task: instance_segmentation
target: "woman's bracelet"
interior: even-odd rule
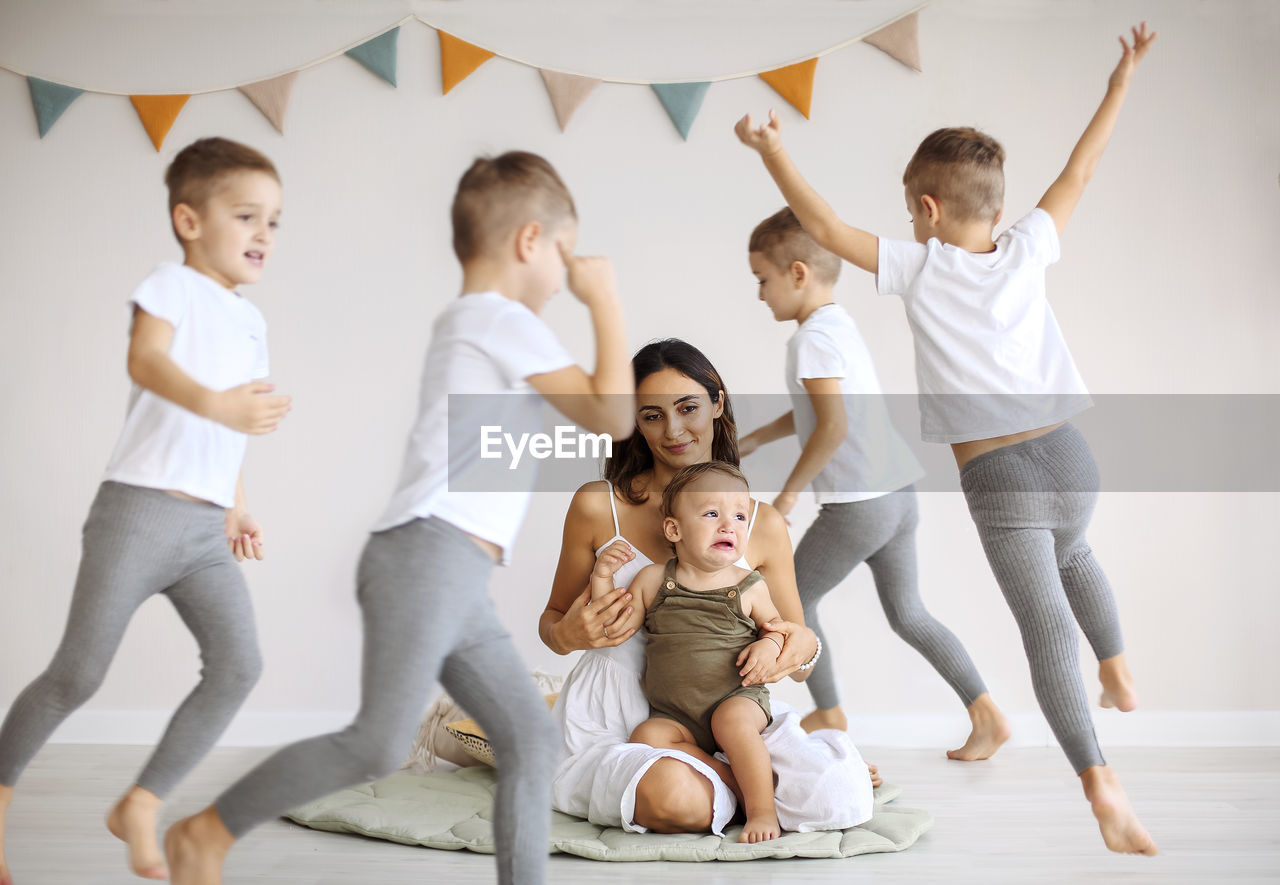
[[[799,666],[797,669],[801,671],[811,670],[818,660],[822,652],[822,643],[820,638],[816,637],[817,643],[817,648],[812,658],[804,664]]]

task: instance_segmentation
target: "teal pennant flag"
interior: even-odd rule
[[[71,103],[82,94],[83,90],[43,80],[33,77],[27,77],[38,125],[39,135],[42,139],[48,131]]]
[[[699,111],[710,84],[709,82],[687,82],[689,83],[655,84],[651,85],[683,139],[687,140],[689,131]]]
[[[396,86],[397,44],[399,26],[391,30],[345,52],[345,54],[357,61],[370,71],[392,85]]]

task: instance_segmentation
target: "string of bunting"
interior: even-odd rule
[[[436,30],[440,46],[442,95],[448,93],[495,55],[539,70],[562,133],[575,113],[601,82],[650,86],[682,138],[686,141],[711,83],[758,75],[808,120],[817,63],[821,57],[859,41],[869,44],[916,71],[922,71],[918,43],[918,16],[920,7],[866,34],[851,38],[801,61],[768,70],[731,74],[697,82],[656,82],[596,77],[546,68],[466,42],[413,14],[371,37],[291,71],[264,80],[182,94],[127,94],[157,153],[191,96],[238,89],[282,135],[292,89],[300,72],[345,54],[394,88],[396,84],[398,35],[401,27],[414,19]],[[85,93],[126,95],[45,80],[0,63],[0,67],[27,79],[39,134],[42,140],[73,102]]]

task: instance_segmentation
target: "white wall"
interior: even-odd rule
[[[580,205],[581,251],[611,255],[623,288],[632,348],[656,336],[684,336],[707,352],[736,394],[781,392],[783,328],[756,301],[744,251],[750,227],[781,204],[757,160],[732,138],[733,120],[778,105],[794,157],[845,218],[886,235],[910,238],[899,182],[902,167],[921,136],[941,124],[977,124],[1007,147],[1007,212],[1014,218],[1037,201],[1097,104],[1118,51],[1113,36],[1149,16],[1162,35],[1138,74],[1114,140],[1064,240],[1064,260],[1050,272],[1051,298],[1086,379],[1096,393],[1280,393],[1274,246],[1280,239],[1280,121],[1275,113],[1280,12],[1269,2],[937,0],[921,14],[922,75],[861,44],[822,59],[808,123],[755,77],[713,85],[687,144],[681,141],[648,88],[604,84],[561,135],[535,69],[495,58],[449,95],[440,97],[436,32],[414,21],[401,30],[398,90],[341,57],[300,75],[283,138],[236,92],[193,97],[157,155],[124,97],[84,95],[42,142],[37,138],[24,79],[0,71],[0,286],[8,345],[0,351],[0,706],[42,669],[59,639],[77,565],[79,529],[118,430],[126,400],[124,298],[157,261],[179,256],[166,224],[162,172],[174,153],[193,138],[216,133],[257,145],[277,162],[286,184],[284,221],[266,278],[249,292],[270,322],[274,380],[296,405],[277,435],[251,441],[245,471],[252,510],[267,528],[269,560],[247,566],[267,666],[236,739],[276,739],[346,715],[357,703],[360,634],[351,576],[364,533],[388,497],[410,421],[429,323],[460,282],[448,243],[447,208],[457,176],[474,154],[519,147],[544,153],[563,173]],[[1115,493],[1102,497],[1090,537],[1114,584],[1145,714],[1099,719],[1103,735],[1118,740],[1275,741],[1280,712],[1279,583],[1268,554],[1280,529],[1280,494]],[[261,15],[199,16],[191,3],[105,3],[73,14],[63,3],[7,4],[0,12],[0,60],[35,74],[118,90],[203,88],[268,76],[348,44],[411,11],[449,23],[463,36],[504,49],[517,32],[491,3],[343,3],[252,5]],[[810,20],[776,41],[783,5],[708,4],[694,29],[702,44],[665,42],[678,9],[664,2],[597,45],[594,25],[566,25],[564,1],[535,5],[547,20],[507,50],[540,62],[610,75],[701,76],[785,63],[863,31],[859,16],[895,5],[809,0]],[[889,632],[863,568],[824,607],[850,709],[862,712],[863,739],[937,744],[964,734],[965,721],[953,696],[920,658]],[[1037,742],[1043,738],[1017,633],[986,566],[958,492],[922,495],[921,568],[925,601],[967,644],[996,698]],[[166,602],[153,599],[137,615],[101,691],[62,736],[83,739],[155,729],[197,678],[196,647]],[[549,588],[567,494],[536,496],[510,568],[490,588],[529,666],[565,673],[571,664],[540,645],[535,627]],[[837,292],[860,322],[888,391],[913,392],[911,342],[897,302],[875,298],[871,279],[848,267]],[[564,295],[545,314],[577,357],[593,359],[586,314]],[[182,40],[155,58],[147,47],[174,33]],[[795,520],[797,538],[814,511],[806,501]],[[807,704],[807,692],[787,684],[781,696]]]

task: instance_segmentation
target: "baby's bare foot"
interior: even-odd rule
[[[771,813],[756,815],[749,815],[739,839],[739,843],[756,843],[779,838],[781,834],[780,824],[775,813]]]
[[[867,763],[868,771],[872,787],[876,788],[882,785],[883,781],[878,768],[875,764]]]
[[[948,758],[959,761],[974,761],[986,759],[993,755],[1011,735],[1011,729],[1007,719],[987,694],[982,694],[968,709],[973,729],[963,747],[945,752]]]
[[[1155,856],[1158,852],[1156,844],[1137,817],[1117,777],[1107,766],[1094,766],[1081,775],[1091,807],[1106,845],[1113,852]]]
[[[169,865],[173,885],[222,885],[222,868],[227,853],[234,840],[221,821],[215,809],[210,807],[194,816],[182,819],[171,826],[165,835],[164,844],[165,855]]]
[[[1099,678],[1103,688],[1100,698],[1100,705],[1105,708],[1116,708],[1123,712],[1129,712],[1136,708],[1138,701],[1133,678],[1122,653],[1099,662]]]
[[[808,733],[823,729],[847,730],[847,718],[840,707],[825,709],[816,709],[801,719],[801,726]]]
[[[130,866],[133,872],[140,877],[154,879],[167,879],[168,873],[156,836],[157,813],[161,802],[160,798],[142,788],[134,787],[115,805],[106,818],[107,829],[117,838],[126,843],[128,849]]]

